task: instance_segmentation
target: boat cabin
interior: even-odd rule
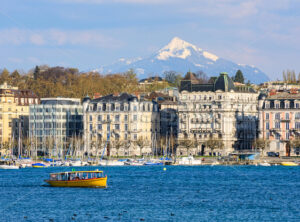
[[[103,171],[70,171],[72,172],[68,172],[52,173],[51,172],[49,181],[64,181],[81,180],[86,180],[99,178],[103,178],[107,177],[103,174]]]

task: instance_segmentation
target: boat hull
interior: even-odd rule
[[[293,162],[282,162],[281,165],[284,166],[297,166],[299,165]]]
[[[50,186],[57,187],[91,187],[106,188],[107,186],[107,177],[103,177],[105,178],[99,178],[80,180],[61,181],[45,180],[45,182],[47,182]]]

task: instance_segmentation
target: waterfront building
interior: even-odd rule
[[[300,153],[300,146],[294,146],[293,142],[300,139],[300,92],[296,89],[292,89],[288,91],[280,92],[272,91],[268,93],[261,93],[259,100],[259,137],[264,140],[269,140],[269,145],[263,152],[279,152],[281,156],[298,156]]]
[[[83,127],[82,118],[83,114],[80,99],[72,98],[41,98],[41,104],[35,105],[31,105],[30,108],[29,124],[30,130],[29,134],[30,136],[32,148],[32,152],[36,152],[37,155],[45,155],[49,154],[54,155],[64,155],[74,153],[74,150],[68,151],[71,139],[80,139],[83,132]],[[81,146],[76,148],[81,149]]]
[[[235,86],[230,77],[225,73],[221,73],[219,77],[213,83],[201,84],[197,78],[190,71],[181,82],[178,108],[179,122],[178,145],[178,153],[182,155],[188,155],[192,154],[203,155],[226,155],[235,150],[251,150],[253,142],[257,135],[258,113],[257,109],[258,95],[251,87],[245,86]],[[211,146],[212,143],[218,143],[218,146]]]
[[[20,126],[23,133],[23,137],[27,137],[28,133],[28,126],[29,104],[38,104],[39,100],[37,96],[30,90],[20,90],[16,87],[11,86],[4,82],[0,87],[0,136],[1,150],[0,148],[1,155],[10,154],[14,154],[12,149],[13,145],[20,135],[15,134],[17,127],[19,130],[19,125],[15,123],[19,121],[20,116],[21,118],[20,122],[24,122]]]
[[[125,93],[118,95],[108,95],[92,100],[87,97],[83,100],[84,116],[84,127],[85,149],[89,154],[94,155],[102,154],[105,148],[105,154],[108,156],[130,156],[154,153],[153,152],[156,146],[156,136],[158,136],[159,130],[159,113],[158,106],[156,102],[144,100],[136,96]]]
[[[174,154],[176,150],[177,145],[176,141],[178,136],[178,100],[177,102],[178,96],[174,95],[173,90],[162,90],[157,92],[153,92],[145,96],[145,99],[150,100],[156,101],[159,107],[160,121],[160,127],[159,136],[156,137],[159,139],[158,149],[157,153],[162,155],[167,153],[170,154]]]

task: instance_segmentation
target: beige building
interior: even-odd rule
[[[5,83],[0,86],[0,133],[1,151],[1,155],[11,154],[12,150],[12,145],[14,141],[18,139],[18,134],[14,135],[15,128],[19,128],[18,124],[12,124],[18,122],[17,120],[22,116],[22,121],[20,121],[20,125],[25,118],[29,116],[29,104],[37,104],[40,100],[29,90],[20,90],[16,87],[10,86]],[[23,128],[26,126],[28,127],[28,123],[24,123],[21,125],[24,136],[27,136],[28,129]]]
[[[105,96],[92,100],[86,97],[83,101],[84,117],[84,127],[85,151],[90,155],[101,155],[105,149],[106,156],[130,156],[148,154],[153,153],[156,146],[155,138],[159,132],[159,112],[157,103],[150,101],[141,100],[135,96],[125,93],[116,96],[110,95]]]
[[[198,80],[192,73],[188,73],[185,78],[181,81],[178,110],[179,120],[179,131],[178,138],[179,146],[177,151],[181,155],[227,155],[232,152],[238,150],[251,150],[253,141],[256,137],[257,133],[258,113],[257,109],[258,95],[251,87],[243,86],[235,86],[230,77],[225,73],[221,73],[214,83],[201,84]],[[219,145],[212,150],[207,143],[213,140]],[[180,145],[181,141],[183,145]]]

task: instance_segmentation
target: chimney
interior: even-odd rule
[[[101,97],[101,94],[99,93],[94,93],[93,99],[96,99]]]
[[[269,94],[270,96],[275,95],[276,95],[277,92],[276,89],[271,89]]]

